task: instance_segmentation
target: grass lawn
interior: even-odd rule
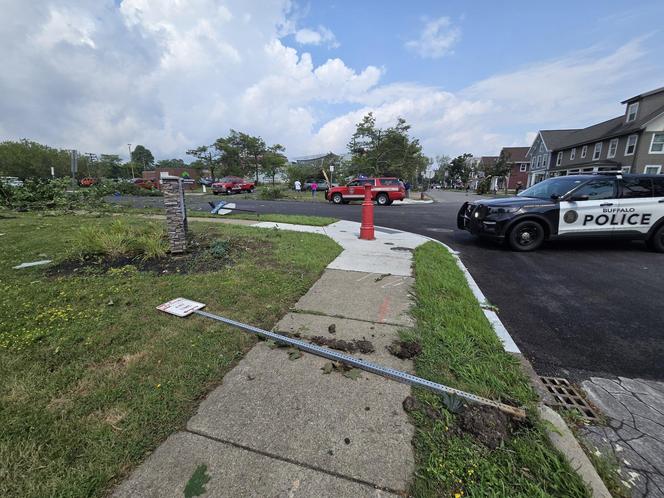
[[[523,404],[528,408],[529,423],[519,426],[510,439],[503,442],[498,448],[491,450],[466,433],[455,429],[458,425],[458,417],[443,409],[440,397],[417,389],[416,398],[442,412],[443,420],[431,420],[420,411],[412,412],[416,430],[414,441],[417,469],[412,491],[414,496],[423,497],[455,496],[538,497],[550,496],[585,497],[589,494],[579,477],[549,443],[541,423],[534,414],[536,398],[516,359],[506,353],[482,312],[454,259],[441,245],[430,242],[415,250],[416,304],[413,311],[418,327],[407,338],[414,336],[422,344],[422,352],[415,362],[417,374],[428,379],[504,402]]]
[[[239,219],[254,220],[262,222],[273,222],[295,224],[317,226],[326,226],[339,220],[338,219],[327,217],[303,215],[270,214],[262,214],[258,217],[248,213],[243,214],[234,214],[224,215],[223,217]]]
[[[255,342],[254,336],[197,317],[177,318],[157,312],[154,307],[177,296],[206,302],[210,310],[269,330],[310,287],[341,249],[325,236],[279,231],[263,230],[233,225],[191,224],[192,231],[204,231],[239,246],[217,270],[205,273],[143,272],[130,265],[105,271],[96,269],[54,276],[48,266],[13,270],[20,262],[63,258],[81,226],[109,226],[118,216],[44,216],[13,214],[14,218],[0,217],[0,293],[0,496],[103,496],[112,484],[128,474],[167,436],[180,428],[193,413],[201,397],[214,387]],[[149,223],[140,217],[122,217],[134,224]]]

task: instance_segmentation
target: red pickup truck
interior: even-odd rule
[[[405,197],[405,189],[403,184],[398,178],[386,177],[375,178],[355,179],[344,186],[339,186],[330,188],[326,195],[327,200],[335,204],[346,204],[353,200],[364,200],[365,186],[368,183],[372,185],[371,194],[373,201],[382,206],[390,205],[396,200],[402,201]]]
[[[229,176],[211,184],[213,194],[217,195],[221,193],[227,194],[245,192],[253,192],[255,185],[253,182],[246,181],[242,178]]]

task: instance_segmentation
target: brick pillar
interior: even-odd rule
[[[187,247],[187,233],[188,229],[187,222],[185,200],[183,183],[181,178],[172,176],[161,177],[161,187],[164,197],[164,204],[166,212],[166,221],[171,253],[176,254],[185,252]]]

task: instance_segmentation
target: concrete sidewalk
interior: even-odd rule
[[[155,496],[180,496],[198,465],[205,464],[210,478],[205,496],[375,496],[404,495],[415,466],[411,442],[414,430],[401,404],[410,393],[410,387],[364,372],[348,376],[336,370],[326,373],[329,361],[307,353],[295,359],[285,348],[272,348],[262,341],[254,347],[203,402],[184,430],[170,437],[114,493],[115,497]],[[318,336],[328,339],[369,341],[374,351],[355,355],[389,367],[412,371],[412,362],[393,357],[386,348],[398,335],[399,330],[413,325],[410,315],[412,278],[411,269],[413,249],[429,239],[412,234],[386,229],[376,229],[376,241],[358,240],[360,224],[341,221],[325,227],[317,227],[261,222],[253,226],[326,234],[339,243],[344,250],[327,268],[320,279],[274,328],[308,339]],[[209,301],[208,310],[221,312]]]

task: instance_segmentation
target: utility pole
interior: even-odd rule
[[[131,156],[131,144],[126,144],[128,145],[129,157],[129,162],[131,169],[132,179],[135,178],[134,172],[133,163]]]

